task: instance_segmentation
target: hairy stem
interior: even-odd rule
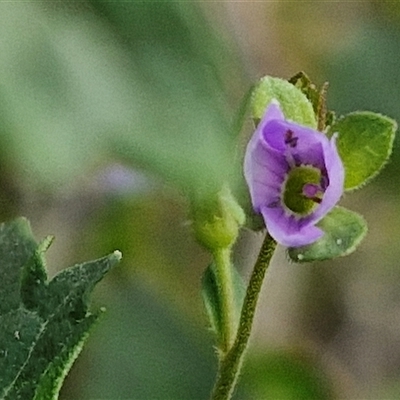
[[[235,341],[232,347],[226,355],[221,359],[217,379],[213,391],[211,400],[229,400],[233,393],[240,371],[245,351],[247,347],[251,332],[257,303],[266,271],[269,265],[277,243],[267,233],[262,246],[251,276],[244,301],[237,333]]]

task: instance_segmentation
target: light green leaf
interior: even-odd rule
[[[215,263],[211,263],[205,271],[202,280],[202,294],[204,303],[210,322],[212,329],[218,338],[221,338],[221,295],[217,280]],[[234,294],[236,310],[236,317],[240,316],[240,311],[245,294],[245,287],[242,279],[236,268],[232,266],[231,273],[232,271],[232,278],[234,289]]]
[[[310,245],[288,249],[289,257],[296,262],[308,262],[325,260],[347,255],[354,251],[365,236],[367,232],[367,224],[362,216],[354,212],[341,207],[335,207],[318,225],[325,233],[321,239]]]
[[[331,137],[335,132],[339,132],[337,143],[338,150],[343,162],[345,169],[345,190],[351,190],[356,189],[367,183],[371,179],[378,174],[387,161],[391,153],[397,125],[395,121],[387,117],[371,112],[354,112],[343,117],[334,123],[330,129],[329,134]]]
[[[274,99],[278,100],[286,118],[301,124],[315,128],[318,126],[312,104],[302,92],[302,91],[287,81],[282,79],[267,76],[262,78],[254,90],[252,102],[252,114],[254,119],[258,122],[263,116],[267,107],[273,98]]]
[[[47,238],[39,245],[34,241],[28,222],[22,218],[9,223],[0,225],[0,278],[0,398],[9,400],[20,399],[57,399],[61,385],[73,362],[78,355],[88,334],[89,329],[98,318],[98,314],[88,313],[88,302],[90,294],[95,285],[120,258],[120,253],[116,252],[98,260],[78,265],[62,271],[48,283],[43,254],[51,243],[52,238]]]

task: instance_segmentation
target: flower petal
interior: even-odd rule
[[[285,142],[286,133],[290,131],[296,139],[295,146],[290,149],[292,154],[298,158],[299,162],[303,164],[310,164],[320,168],[324,168],[323,147],[324,145],[328,145],[329,141],[325,135],[310,128],[298,125],[294,123],[280,120],[275,121],[270,121],[264,132],[265,141],[272,147],[283,152],[288,148]]]
[[[340,199],[343,193],[344,187],[344,182],[345,174],[343,164],[338,153],[336,145],[336,140],[337,134],[335,134],[327,144],[324,144],[323,149],[325,164],[329,180],[329,184],[323,196],[321,203],[311,216],[314,223],[315,223],[322,219],[336,204]]]
[[[294,216],[288,216],[283,209],[262,207],[261,212],[266,223],[267,230],[274,239],[280,244],[289,247],[297,247],[313,243],[324,235],[323,231],[312,224],[304,225],[301,220],[297,220]]]
[[[263,130],[268,123],[270,118],[284,118],[276,102],[272,102],[267,111],[263,119],[259,124],[247,147],[244,162],[244,174],[249,187],[253,207],[258,213],[262,206],[271,203],[280,197],[281,187],[288,169],[288,166],[284,155],[270,147],[263,137]]]

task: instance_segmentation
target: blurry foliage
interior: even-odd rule
[[[124,276],[128,279],[144,281],[160,294],[158,298],[173,302],[186,317],[205,324],[207,320],[203,319],[200,289],[200,277],[208,261],[208,257],[204,254],[199,254],[199,248],[192,237],[189,224],[185,222],[185,211],[180,203],[168,198],[168,191],[163,191],[158,190],[153,193],[132,198],[110,199],[103,207],[92,213],[83,230],[80,238],[78,250],[85,254],[95,254],[106,249],[118,247],[124,255],[123,261],[124,269],[117,269],[116,274]]]
[[[333,392],[324,373],[318,368],[316,360],[309,356],[300,352],[286,349],[273,351],[268,351],[263,354],[254,355],[250,355],[244,369],[243,380],[243,388],[247,388],[252,399],[306,400],[329,400],[334,398]]]
[[[73,180],[89,166],[101,160],[101,154],[113,154],[156,173],[186,190],[207,191],[216,187],[228,177],[232,164],[232,142],[229,131],[233,118],[231,105],[232,89],[228,89],[228,81],[240,82],[240,69],[231,49],[219,40],[196,5],[178,2],[155,3],[151,2],[101,2],[93,1],[72,10],[64,7],[47,9],[45,3],[2,4],[1,23],[0,65],[1,75],[0,97],[3,146],[7,147],[9,157],[18,160],[16,167],[24,180],[31,184],[58,186],[62,182]]]
[[[381,18],[382,20],[381,22],[385,24],[387,20],[393,20],[393,22],[398,23],[400,22],[400,2],[396,0],[371,0],[372,9],[375,14],[377,18]]]
[[[136,399],[141,400],[159,399],[174,400],[207,398],[216,372],[213,366],[214,358],[211,340],[207,340],[202,331],[198,332],[184,322],[167,307],[164,301],[158,299],[152,291],[137,282],[132,284],[124,279],[117,279],[112,286],[102,296],[110,306],[102,322],[93,333],[87,345],[87,350],[82,355],[66,382],[61,399]]]

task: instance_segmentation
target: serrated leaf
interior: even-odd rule
[[[325,233],[323,237],[314,243],[309,245],[295,248],[288,248],[289,257],[296,262],[308,262],[326,260],[341,256],[347,255],[354,251],[365,236],[367,232],[367,224],[362,216],[354,212],[342,207],[335,207],[318,225]]]
[[[73,363],[78,356],[89,334],[90,329],[97,320],[99,315],[88,314],[84,320],[80,324],[75,327],[75,334],[67,338],[63,348],[48,366],[41,377],[36,389],[34,400],[57,400],[62,384]]]
[[[81,349],[90,328],[96,320],[98,315],[88,313],[88,302],[90,294],[95,285],[120,258],[120,253],[116,252],[98,260],[77,265],[63,271],[48,282],[44,261],[44,253],[52,241],[50,237],[38,245],[33,238],[28,222],[23,218],[0,226],[0,297],[0,398],[9,400],[22,399],[57,399],[62,382]]]
[[[312,104],[302,92],[302,91],[287,81],[282,79],[266,76],[260,80],[254,91],[252,101],[252,114],[254,119],[258,121],[262,118],[269,103],[274,99],[278,100],[286,118],[301,124],[315,128],[318,126]]]
[[[219,339],[221,338],[222,329],[221,320],[222,322],[221,313],[221,295],[217,280],[215,263],[211,263],[204,272],[202,280],[202,294],[204,303],[210,322],[211,328]],[[245,294],[245,286],[241,277],[236,268],[232,266],[231,270],[234,293],[236,313],[235,317],[239,317],[241,308]]]
[[[371,179],[378,174],[387,161],[391,153],[396,130],[397,130],[397,124],[394,120],[376,113],[364,111],[366,112],[356,112],[346,115],[335,122],[330,129],[329,134],[331,137],[335,132],[339,133],[337,141],[338,151],[345,167],[345,190],[351,190],[356,189],[367,183]]]

